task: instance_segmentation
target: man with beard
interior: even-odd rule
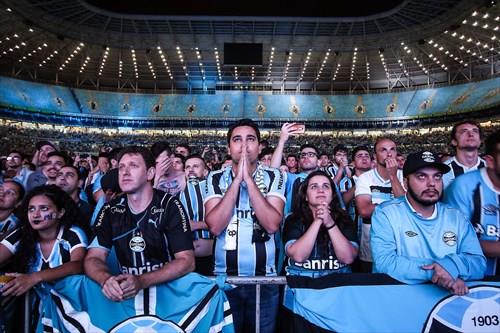
[[[442,287],[457,295],[465,295],[468,291],[464,281],[482,279],[486,268],[486,260],[472,226],[460,211],[439,201],[443,192],[442,175],[449,171],[449,167],[439,161],[437,155],[427,151],[409,155],[403,169],[405,185],[408,190],[406,196],[384,203],[377,207],[372,217],[371,242],[374,264],[374,272],[385,273],[402,282],[410,284],[424,283],[429,281]]]
[[[31,174],[28,178],[26,189],[28,191],[38,186],[45,185],[55,184],[58,173],[61,168],[67,164],[68,157],[65,153],[54,151],[49,153],[46,161],[42,167],[40,172],[35,172]]]
[[[374,147],[376,164],[374,168],[360,175],[356,183],[355,196],[355,203],[358,214],[363,218],[363,223],[361,227],[361,232],[359,256],[362,272],[372,272],[372,259],[370,247],[370,237],[371,217],[376,205],[400,196],[405,195],[405,190],[402,185],[402,171],[397,169],[396,153],[397,155],[396,144],[391,140],[385,137],[381,137],[376,140]]]
[[[479,238],[482,249],[487,259],[487,268],[486,275],[500,275],[500,265],[497,260],[500,256],[500,131],[497,130],[488,137],[485,141],[485,154],[486,168],[482,168],[457,177],[446,190],[445,195],[445,202],[446,202],[462,211],[469,219],[474,227]]]
[[[469,120],[465,120],[454,125],[451,132],[451,145],[455,147],[456,153],[454,157],[444,162],[450,167],[451,171],[443,175],[444,188],[448,187],[455,178],[462,174],[482,168],[486,165],[485,161],[479,157],[479,148],[481,145],[481,129],[479,124],[474,121]]]

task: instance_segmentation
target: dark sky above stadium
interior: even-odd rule
[[[399,0],[356,0],[352,1],[340,0],[333,1],[317,0],[254,0],[250,1],[238,0],[184,0],[180,1],[148,0],[144,1],[130,0],[121,1],[111,0],[87,0],[91,5],[105,10],[123,14],[150,15],[176,15],[199,16],[259,16],[305,17],[360,17],[372,15],[384,12],[394,8],[405,1]]]

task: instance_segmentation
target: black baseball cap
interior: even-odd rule
[[[413,153],[407,156],[406,162],[403,167],[403,176],[406,177],[422,168],[427,167],[432,167],[436,168],[444,174],[450,171],[450,167],[447,165],[441,162],[437,154],[427,151],[420,151],[422,152]]]

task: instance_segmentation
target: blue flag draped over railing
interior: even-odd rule
[[[136,331],[159,332],[197,332],[201,333],[214,332],[234,332],[229,305],[225,295],[213,281],[195,273],[191,273],[178,279],[143,290],[132,299],[119,302],[110,301],[102,294],[101,287],[93,281],[84,276],[72,276],[59,281],[51,289],[47,288],[39,292],[41,299],[41,316],[36,332],[132,332]]]
[[[460,297],[451,295],[448,291],[432,284],[412,285],[404,285],[381,274],[334,274],[316,279],[305,277],[288,277],[284,302],[286,318],[280,318],[287,323],[281,331],[292,332],[323,332],[327,331],[344,332],[500,332],[500,281],[480,281],[466,283],[470,289],[468,294]]]

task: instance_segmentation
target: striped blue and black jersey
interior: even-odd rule
[[[0,222],[0,240],[9,233],[16,228],[19,222],[19,219],[12,213],[5,219],[1,221]]]
[[[483,168],[457,177],[445,191],[445,201],[462,211],[471,222],[475,229],[480,240],[500,242],[500,192],[495,189],[488,176],[486,168]],[[500,274],[500,269],[497,258],[488,257],[486,275],[496,275]]]
[[[191,221],[201,222],[204,221],[205,216],[204,203],[203,201],[205,193],[205,180],[198,182],[193,182],[187,181],[185,189],[178,194],[179,198]],[[194,240],[201,239],[214,239],[213,235],[208,230],[204,229],[199,229],[192,232]]]
[[[43,256],[39,243],[36,242],[35,259],[29,268],[29,272],[37,272],[45,269],[58,267],[65,263],[71,261],[71,253],[76,249],[81,247],[86,248],[88,244],[86,235],[81,229],[75,226],[68,228],[62,226],[59,230],[51,252],[47,258]],[[0,242],[12,253],[16,252],[22,235],[20,228],[16,229]]]
[[[166,263],[174,259],[175,253],[193,249],[192,236],[188,218],[182,204],[177,198],[159,190],[154,190],[152,201],[144,211],[137,214],[132,213],[128,204],[126,195],[122,195],[106,204],[99,213],[95,227],[95,236],[89,248],[102,248],[108,250],[114,247],[122,273],[138,275],[147,272],[158,270]]]
[[[473,166],[469,168],[457,161],[456,157],[454,157],[444,162],[444,163],[450,167],[450,171],[443,175],[443,184],[445,189],[451,184],[454,179],[463,174],[466,173],[477,170],[477,169],[484,168],[486,164],[484,160],[480,158],[478,159],[477,163]]]
[[[246,184],[242,183],[239,189],[239,193],[230,223],[220,235],[216,237],[215,248],[215,275],[225,274],[241,276],[276,276],[275,258],[276,254],[276,245],[273,237],[269,237],[264,241],[254,241],[254,223],[255,215],[254,211],[259,207],[251,207],[249,196]],[[265,197],[275,196],[285,201],[284,193],[285,189],[285,177],[278,169],[270,168],[259,165],[252,177]],[[211,172],[206,180],[206,194],[205,203],[215,198],[222,198],[232,182],[233,178],[232,168],[227,168]],[[236,243],[231,245],[225,234],[234,234]],[[228,233],[228,226],[231,227]]]

